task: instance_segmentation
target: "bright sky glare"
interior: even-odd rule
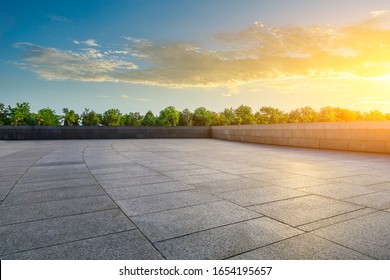
[[[363,111],[377,109],[390,113],[390,2],[386,0],[340,0],[336,1],[304,0],[164,0],[82,0],[46,1],[0,0],[0,102],[12,106],[17,102],[29,102],[33,111],[49,106],[59,113],[66,107],[81,113],[86,107],[102,112],[110,108],[117,108],[124,112],[145,112],[150,109],[155,113],[171,104],[179,110],[187,108],[193,110],[201,106],[217,112],[230,107],[235,108],[242,104],[251,106],[255,111],[264,106],[272,106],[287,111],[304,106],[311,106],[316,109],[327,106],[343,107]]]

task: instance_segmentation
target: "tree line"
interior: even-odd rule
[[[257,124],[273,124],[296,123],[353,121],[366,120],[390,120],[390,113],[385,114],[378,110],[374,110],[367,112],[353,111],[345,108],[333,107],[330,106],[322,108],[318,111],[308,106],[296,109],[289,112],[285,112],[274,107],[264,106],[254,113],[251,107],[244,105],[239,106],[235,109],[231,108],[226,108],[221,112],[215,112],[208,110],[204,107],[199,107],[192,112],[188,109],[179,112],[175,107],[170,106],[160,111],[159,115],[154,115],[152,111],[148,111],[144,116],[137,112],[131,112],[124,114],[118,109],[110,109],[101,114],[87,108],[79,115],[73,110],[64,107],[61,115],[57,114],[52,108],[44,108],[32,113],[28,102],[16,103],[16,107],[6,106],[0,102],[0,125],[21,125],[64,126],[138,126],[213,126],[234,125]]]

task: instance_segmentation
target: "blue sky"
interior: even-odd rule
[[[196,0],[172,0],[60,1],[44,1],[0,0],[0,102],[12,106],[17,102],[29,101],[33,111],[49,106],[60,113],[65,106],[80,112],[85,108],[91,108],[99,112],[118,107],[122,112],[145,112],[150,109],[155,113],[171,104],[179,110],[187,108],[193,110],[201,106],[217,111],[243,104],[251,106],[256,112],[261,106],[274,106],[286,111],[307,105],[318,109],[327,105],[345,107],[365,111],[375,109],[390,112],[390,56],[388,51],[390,30],[389,18],[390,2],[386,0],[359,1],[251,0]]]

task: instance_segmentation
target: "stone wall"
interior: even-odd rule
[[[346,122],[324,123],[288,124],[258,125],[222,126],[212,127],[212,138],[253,143],[313,148],[369,152],[390,153],[390,121],[362,121],[360,122]]]
[[[363,121],[357,122],[316,123],[296,124],[254,125],[228,126],[198,127],[80,127],[13,126],[0,126],[0,140],[35,140],[58,139],[136,139],[159,138],[211,138],[254,143],[325,149],[386,153],[390,153],[390,121]]]
[[[211,138],[211,131],[210,127],[84,127],[80,126],[76,127],[59,127],[37,126],[0,126],[0,140],[36,140],[59,139],[135,139],[158,138]]]

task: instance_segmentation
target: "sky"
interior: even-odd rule
[[[192,111],[201,106],[220,113],[225,108],[236,108],[242,104],[252,107],[254,112],[265,106],[272,106],[287,112],[300,107],[310,106],[317,110],[327,106],[340,107],[367,112],[371,110],[390,112],[390,1],[386,0],[309,0],[75,0],[52,0],[48,1],[0,0],[0,103],[13,106],[18,102],[28,102],[33,112],[48,107],[62,114],[62,108],[72,109],[79,113],[89,108],[101,113],[111,108],[119,108],[122,113],[137,112],[144,114],[150,109],[156,114],[166,107],[173,106],[180,111],[187,108]]]

